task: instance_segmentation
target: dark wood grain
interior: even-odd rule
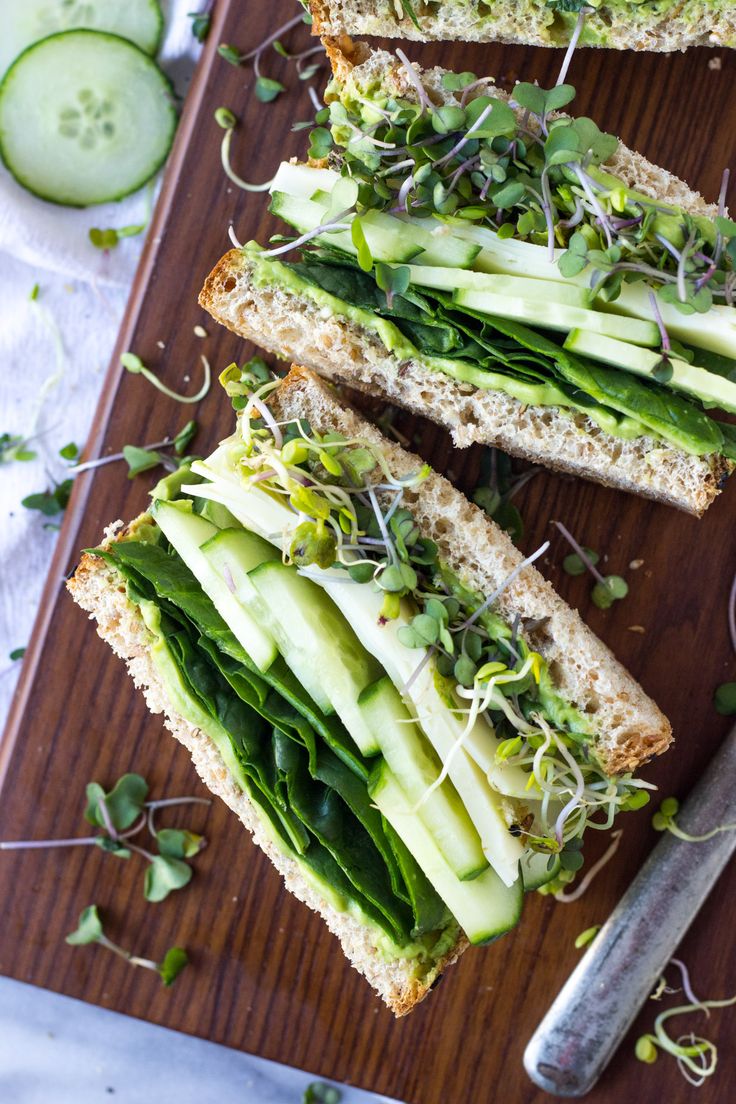
[[[624,843],[606,875],[574,907],[531,896],[520,928],[489,949],[469,953],[411,1018],[396,1023],[360,977],[349,969],[322,923],[282,890],[278,878],[230,814],[219,805],[170,820],[204,828],[212,843],[199,859],[193,887],[159,905],[144,905],[141,867],[89,849],[3,854],[0,858],[0,969],[4,974],[419,1104],[469,1104],[484,1100],[529,1104],[543,1100],[524,1076],[520,1059],[527,1039],[577,959],[574,935],[604,918],[654,842],[648,811],[626,816]],[[685,794],[728,728],[710,704],[714,686],[735,672],[726,627],[726,595],[736,564],[733,540],[736,487],[731,486],[700,523],[649,502],[544,473],[528,484],[517,500],[526,519],[525,550],[553,539],[543,570],[672,717],[678,742],[672,752],[646,772],[667,793]],[[251,46],[294,10],[288,1],[217,4],[211,39],[192,89],[87,451],[97,456],[180,429],[190,412],[158,397],[140,377],[120,376],[119,352],[132,347],[174,387],[198,377],[200,352],[218,369],[251,351],[205,318],[195,302],[204,277],[227,244],[231,220],[242,240],[272,232],[264,199],[234,189],[220,172],[214,108],[226,103],[242,117],[234,146],[237,168],[252,180],[268,179],[280,158],[303,150],[303,135],[290,133],[291,122],[310,115],[305,89],[275,54],[267,70],[289,84],[289,94],[264,107],[252,95],[253,75],[213,57],[218,41]],[[77,479],[1,753],[0,838],[80,835],[84,783],[93,778],[108,783],[130,768],[148,776],[156,794],[202,793],[187,756],[149,715],[123,670],[61,588],[79,548],[97,541],[104,523],[136,515],[146,504],[146,479],[129,482],[120,464]],[[578,105],[646,155],[684,176],[711,198],[736,150],[736,54],[696,50],[670,58],[581,51],[572,66]],[[680,952],[693,969],[697,992],[721,997],[736,987],[731,934],[736,879],[726,872]],[[104,908],[112,938],[156,956],[175,940],[189,947],[194,964],[171,991],[98,949],[72,949],[62,943],[82,907],[94,901]],[[633,1058],[632,1041],[655,1017],[649,1006],[590,1100],[603,1104],[632,1099],[688,1101],[692,1093],[669,1060],[644,1068]],[[560,52],[457,45],[410,50],[421,61],[496,74],[504,85],[517,78],[553,81]],[[631,595],[605,613],[590,605],[588,580],[567,578],[559,569],[565,550],[549,524],[561,518],[583,542],[607,553],[606,568],[629,577]],[[421,453],[467,489],[476,481],[479,452],[453,453],[444,433],[402,415],[396,425],[410,437],[419,429]],[[736,1061],[726,1045],[735,1014],[725,1011],[708,1025],[708,1034],[723,1045],[723,1069],[697,1098],[705,1104],[727,1099]],[[214,388],[197,414],[203,428],[196,448],[203,452],[231,430],[230,406]],[[585,848],[593,858],[604,842],[595,838]],[[206,341],[193,335],[197,323],[209,329]]]

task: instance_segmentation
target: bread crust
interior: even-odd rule
[[[494,0],[491,10],[479,0],[447,0],[419,14],[419,29],[407,17],[398,15],[395,0],[309,0],[313,21],[313,33],[323,35],[355,34],[426,41],[470,41],[557,47],[569,42],[569,32],[543,0],[527,4],[514,0]],[[686,19],[685,4],[679,3],[661,17],[648,10],[640,14],[634,9],[609,8],[605,5],[588,15],[588,27],[606,36],[607,41],[597,44],[605,48],[666,52],[682,51],[691,46],[736,46],[736,13],[730,5],[702,1],[690,4],[690,17]]]
[[[348,962],[365,977],[396,1017],[407,1015],[426,997],[444,970],[455,962],[469,945],[463,934],[424,979],[415,976],[410,959],[387,961],[379,952],[368,928],[355,917],[337,910],[304,875],[296,861],[281,850],[264,829],[256,809],[232,778],[211,738],[180,715],[171,703],[151,655],[152,638],[137,607],[127,598],[125,583],[115,569],[100,558],[85,553],[67,587],[75,602],[95,620],[98,634],[126,664],[133,682],[142,691],[151,714],[163,715],[165,728],[186,748],[203,783],[235,813],[251,835],[253,841],[268,857],[282,878],[286,889],[321,916],[328,928],[337,937]],[[134,527],[152,520],[144,514],[127,528],[121,528],[106,541],[123,539]]]

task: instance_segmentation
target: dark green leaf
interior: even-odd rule
[[[79,453],[79,447],[73,442],[71,442],[59,450],[60,457],[67,460],[77,460]]]
[[[192,19],[192,26],[191,28],[193,36],[201,43],[205,41],[208,35],[211,24],[211,17],[210,12],[196,12],[188,13],[188,18]]]
[[[339,1104],[342,1099],[342,1093],[335,1087],[322,1082],[314,1082],[306,1088],[303,1098],[303,1104]],[[408,1],[404,0],[404,4]]]
[[[168,858],[186,859],[196,856],[202,849],[205,843],[204,837],[187,830],[165,828],[157,831],[156,838],[160,854]]]
[[[736,715],[736,682],[727,682],[717,687],[714,696],[714,702],[716,710],[719,714],[726,716]]]
[[[220,44],[217,49],[218,54],[231,65],[238,66],[241,64],[242,59],[238,50],[233,46],[226,44]]]
[[[83,910],[79,917],[78,928],[64,938],[67,944],[74,945],[85,945],[99,941],[103,934],[103,928],[96,905],[91,905]]]
[[[26,650],[25,646],[13,649],[9,654],[9,659],[14,662],[23,658],[25,654]]]
[[[104,828],[106,824],[100,809],[100,798],[104,799],[106,807],[113,825],[118,831],[123,831],[132,826],[143,810],[148,791],[148,785],[144,778],[137,774],[127,773],[118,780],[112,790],[106,794],[103,788],[96,782],[89,783],[86,789],[88,803],[85,812],[85,817],[89,823]]]
[[[171,892],[185,887],[190,881],[192,877],[192,869],[182,860],[161,855],[157,855],[147,868],[144,883],[144,893],[146,900],[153,902],[162,902]]]
[[[172,947],[167,952],[163,960],[159,965],[157,969],[164,985],[168,987],[172,985],[189,962],[188,955],[184,949],[177,947]]]
[[[263,103],[269,103],[276,99],[279,94],[285,91],[285,86],[277,80],[266,77],[257,77],[255,88],[255,93],[258,100]]]
[[[131,479],[144,472],[152,469],[162,464],[163,458],[159,452],[144,449],[137,446],[129,445],[125,445],[122,450],[124,458],[129,467],[128,476]]]
[[[175,452],[177,456],[182,456],[195,438],[198,431],[198,426],[196,421],[190,420],[175,437],[173,443]]]

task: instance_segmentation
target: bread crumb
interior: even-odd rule
[[[166,343],[161,340],[157,340],[156,344],[159,349],[165,349],[165,344]]]
[[[642,567],[645,561],[642,559],[633,559],[629,564],[629,570],[637,570]]]
[[[200,338],[204,338],[208,337],[207,331],[200,325],[195,325],[193,329],[194,335]]]
[[[632,625],[628,627],[628,631],[635,633],[641,634],[645,634],[646,630],[644,626],[638,625]]]
[[[720,57],[717,57],[709,59],[708,64],[708,68],[713,71],[720,71],[722,67],[722,61]]]

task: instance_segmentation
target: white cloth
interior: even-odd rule
[[[35,461],[0,465],[0,731],[21,665],[8,659],[11,651],[27,644],[57,534],[43,523],[60,521],[23,508],[21,498],[64,478],[65,462],[58,457],[58,450],[71,441],[84,445],[143,242],[143,236],[125,239],[106,255],[88,241],[89,228],[121,227],[142,222],[149,201],[146,189],[121,202],[80,210],[58,207],[38,199],[19,187],[4,167],[0,166],[0,434],[38,435],[30,447],[39,453]],[[168,19],[159,62],[172,78],[179,96],[184,96],[199,48],[186,13],[199,7],[190,0],[171,0],[163,5]],[[39,285],[39,298],[33,303],[29,296],[35,283]]]

